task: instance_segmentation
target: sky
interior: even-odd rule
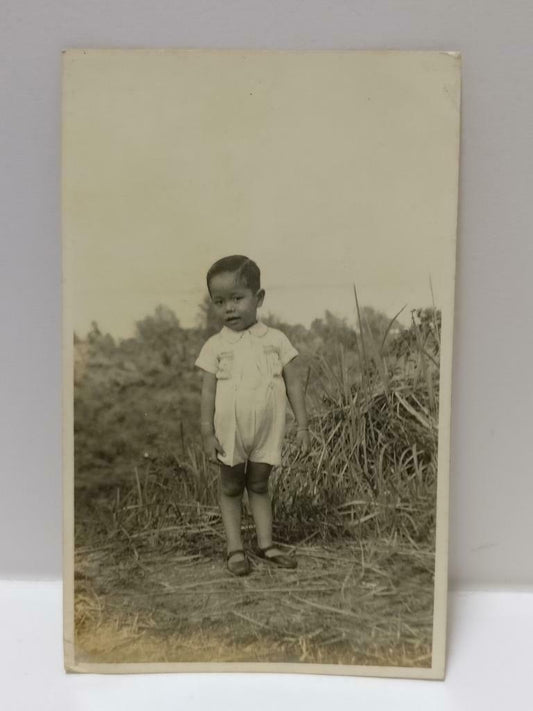
[[[456,56],[440,52],[318,52],[74,51],[64,54],[63,117],[63,235],[65,251],[65,297],[75,331],[83,337],[93,321],[117,338],[133,335],[135,322],[163,304],[173,309],[184,327],[194,326],[205,291],[205,272],[216,259],[229,254],[245,254],[259,263],[266,292],[264,312],[307,325],[327,309],[352,321],[354,316],[353,283],[357,285],[359,300],[392,316],[405,305],[406,310],[435,303],[440,307],[453,300],[459,136],[459,65]]]

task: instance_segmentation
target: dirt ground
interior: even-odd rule
[[[297,556],[297,570],[283,570],[250,554],[253,572],[246,578],[235,578],[226,571],[223,556],[147,550],[126,555],[111,546],[76,551],[76,660],[95,662],[192,662],[196,661],[301,662],[412,666],[431,666],[434,554],[390,540],[326,545],[303,544],[288,550]]]

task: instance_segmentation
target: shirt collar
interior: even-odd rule
[[[263,323],[258,321],[247,329],[243,331],[234,331],[226,326],[223,327],[220,333],[224,339],[231,343],[237,343],[244,335],[248,333],[255,337],[259,338],[265,336],[269,328]]]

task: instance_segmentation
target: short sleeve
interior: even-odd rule
[[[285,334],[280,331],[278,333],[278,339],[279,355],[283,368],[292,360],[297,356],[298,356],[298,352],[291,343]]]
[[[217,368],[217,354],[215,344],[212,337],[203,346],[195,362],[195,366],[211,374],[216,374]]]

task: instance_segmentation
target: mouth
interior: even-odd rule
[[[225,319],[225,323],[228,324],[234,324],[239,322],[241,318],[237,317],[230,317]]]

